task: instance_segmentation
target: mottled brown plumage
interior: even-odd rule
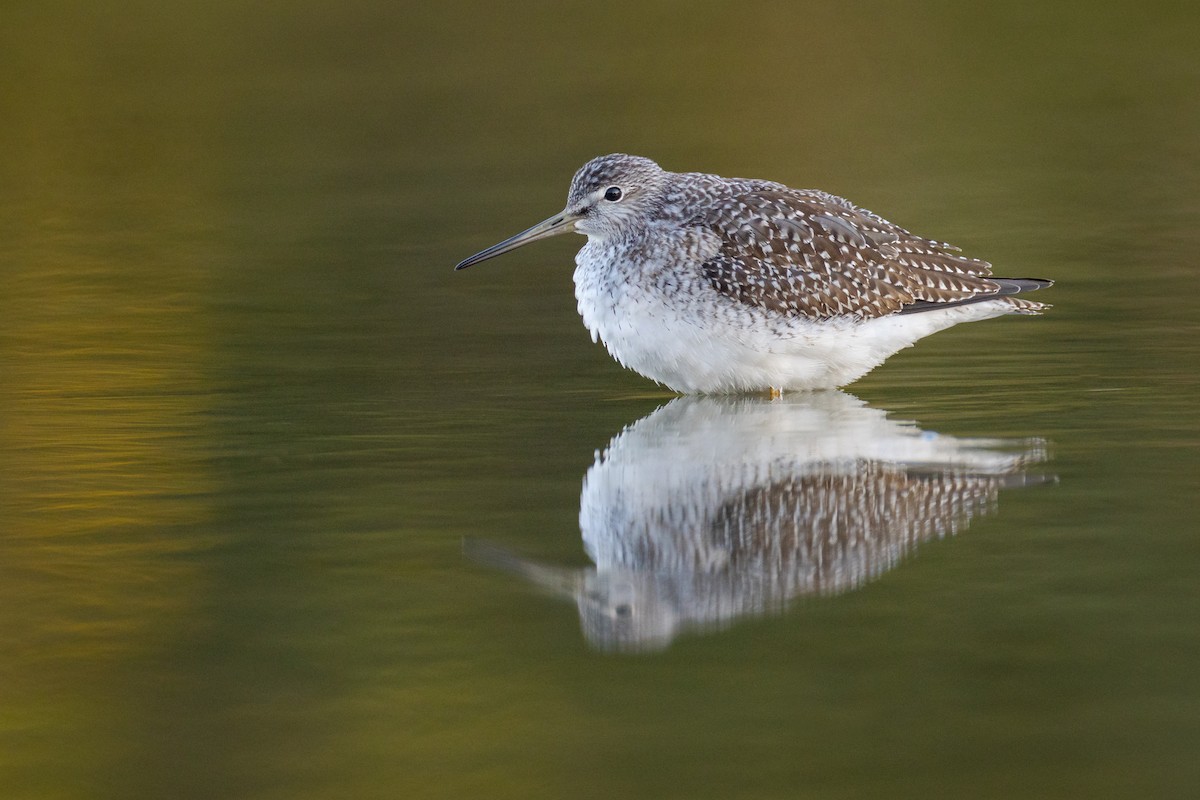
[[[704,275],[716,290],[738,301],[774,311],[819,320],[848,316],[865,319],[896,313],[923,302],[921,307],[1005,296],[1012,281],[990,279],[991,269],[987,262],[959,255],[952,246],[920,237],[838,197],[821,192],[780,187],[732,194],[706,206],[692,222],[720,237],[720,253],[703,264]],[[1009,300],[1027,312],[1042,308],[1042,304]]]

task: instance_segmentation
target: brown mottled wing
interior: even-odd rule
[[[997,295],[1002,285],[990,279],[990,264],[958,255],[955,247],[919,237],[839,197],[816,191],[780,189],[761,190],[730,196],[707,207],[692,223],[716,234],[720,240],[720,251],[702,266],[707,280],[720,292],[738,301],[779,312],[820,319],[842,316],[872,318],[900,312],[904,307],[922,303],[959,303],[981,295]]]

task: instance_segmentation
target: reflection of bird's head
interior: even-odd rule
[[[589,643],[596,649],[611,652],[653,652],[665,649],[676,635],[679,616],[671,599],[673,582],[652,574],[614,570],[598,571],[594,568],[572,569],[538,563],[492,543],[469,539],[464,541],[464,553],[476,562],[520,576],[553,596],[574,599],[578,607],[583,631]]]
[[[621,571],[603,571],[586,570],[576,596],[582,629],[589,643],[597,649],[610,652],[651,652],[664,650],[675,636],[679,617],[673,603],[659,594],[668,582],[657,581],[653,575]]]

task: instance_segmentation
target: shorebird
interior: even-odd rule
[[[1013,313],[1038,314],[1048,306],[1017,296],[1053,284],[1045,279],[992,277],[990,263],[960,255],[958,248],[914,234],[842,198],[822,191],[793,189],[776,182],[667,171],[648,158],[615,153],[590,160],[574,175],[563,211],[457,264],[458,271],[537,240],[572,231],[589,237],[577,256],[574,280],[579,311],[594,340],[600,339],[617,362],[680,393],[716,393],[832,389],[851,383],[919,339],[957,324]]]

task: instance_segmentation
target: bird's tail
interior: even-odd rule
[[[1012,313],[1031,315],[1037,315],[1052,307],[1048,304],[1029,300],[1012,296],[1053,286],[1053,280],[1034,278],[993,278],[992,280],[1001,286],[1000,296],[1005,298],[1007,302],[1012,308]]]

